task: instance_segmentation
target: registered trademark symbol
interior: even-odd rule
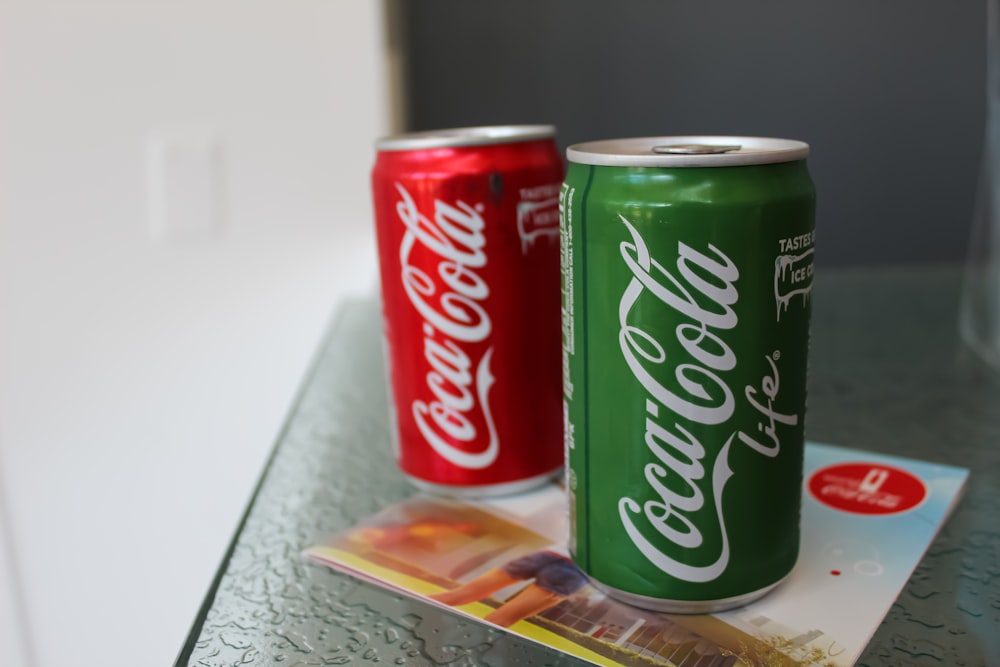
[[[781,357],[781,353],[780,350],[777,350],[773,352],[771,356],[774,361],[778,361]]]

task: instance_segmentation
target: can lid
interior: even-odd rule
[[[795,161],[805,159],[809,152],[808,144],[796,140],[762,137],[722,136],[667,136],[603,140],[576,144],[569,147],[566,154],[569,161],[574,163],[607,166],[664,167],[704,167],[737,166]]]
[[[451,147],[456,147],[518,142],[550,138],[555,137],[556,129],[554,125],[507,125],[505,126],[479,126],[414,132],[379,138],[376,142],[376,149],[385,151],[408,150]]]

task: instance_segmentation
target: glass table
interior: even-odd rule
[[[570,665],[575,659],[304,560],[300,551],[415,492],[397,471],[390,452],[386,394],[377,297],[343,304],[322,344],[239,527],[175,665],[182,666],[263,665]],[[972,470],[965,496],[930,548],[859,661],[865,666],[1000,665],[1000,376],[966,352],[957,334],[961,273],[957,266],[823,271],[815,283],[807,436],[811,440],[962,466]]]

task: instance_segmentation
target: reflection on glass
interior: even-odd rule
[[[985,362],[1000,372],[1000,0],[989,0],[987,14],[987,56],[986,77],[987,119],[984,137],[983,161],[976,208],[968,254],[960,325],[963,339]]]

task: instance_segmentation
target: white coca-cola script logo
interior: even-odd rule
[[[776,364],[767,356],[770,373],[761,379],[760,392],[752,386],[744,387],[744,398],[763,417],[757,429],[766,435],[766,444],[741,431],[719,434],[725,441],[711,466],[707,489],[714,502],[722,547],[712,563],[696,566],[667,555],[658,538],[692,552],[704,543],[703,533],[690,517],[704,507],[705,447],[682,423],[686,421],[708,426],[724,425],[735,412],[736,398],[723,376],[737,366],[737,357],[725,339],[739,321],[733,307],[738,301],[738,267],[721,251],[710,243],[705,254],[679,241],[677,248],[676,275],[652,257],[644,238],[626,218],[619,216],[632,238],[620,244],[621,257],[633,275],[619,302],[619,346],[627,367],[646,392],[645,444],[653,459],[644,466],[644,477],[654,499],[641,504],[629,496],[618,499],[618,514],[623,526],[636,548],[661,571],[683,580],[700,583],[713,580],[724,572],[729,562],[730,547],[722,500],[724,488],[734,473],[727,458],[735,439],[768,458],[777,456],[781,448],[776,424],[796,425],[798,416],[781,414],[773,407],[781,383]],[[634,305],[645,294],[655,297],[656,305],[644,304],[645,314],[662,305],[674,311],[676,340],[688,356],[680,363],[668,359],[665,348],[653,335],[629,322]],[[674,392],[658,379],[672,372],[681,392]]]
[[[491,319],[482,304],[489,294],[488,283],[475,271],[486,266],[484,223],[481,214],[482,208],[458,201],[453,205],[435,199],[433,219],[419,213],[411,194],[398,182],[396,186],[401,198],[396,205],[397,214],[406,228],[400,247],[401,277],[405,293],[423,319],[424,356],[429,368],[425,381],[433,399],[429,401],[415,400],[412,405],[414,419],[425,440],[441,456],[456,466],[469,469],[481,469],[493,464],[499,453],[499,442],[489,403],[489,391],[495,381],[490,368],[493,348],[489,347],[477,362],[471,359],[460,343],[476,343],[487,339],[492,330]],[[423,247],[421,266],[427,267],[426,252],[438,260],[434,277],[410,261],[413,250]],[[477,432],[476,421],[486,424],[486,433]],[[456,447],[456,442],[467,446]]]

